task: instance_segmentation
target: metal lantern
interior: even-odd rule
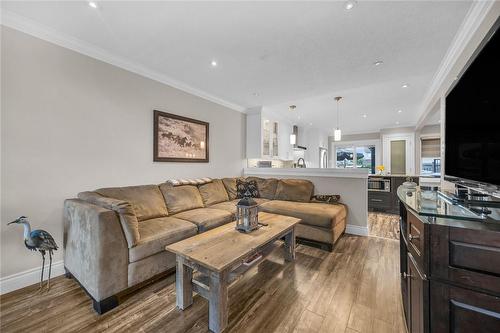
[[[252,198],[248,197],[244,197],[237,203],[236,208],[237,206],[236,215],[236,229],[247,233],[258,228],[258,205]]]

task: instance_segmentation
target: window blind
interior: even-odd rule
[[[430,158],[434,158],[439,157],[441,156],[440,151],[440,139],[422,139],[421,142],[421,157]]]

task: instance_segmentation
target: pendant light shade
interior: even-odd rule
[[[337,128],[337,129],[334,130],[334,141],[341,141],[341,130]]]
[[[294,134],[290,134],[290,143],[291,145],[295,145],[296,143],[296,135]]]
[[[339,118],[339,103],[342,98],[341,96],[334,97],[337,102],[337,126],[335,130],[334,131],[334,141],[341,141],[341,134]]]

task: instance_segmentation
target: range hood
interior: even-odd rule
[[[299,139],[298,131],[298,127],[299,126],[295,125],[293,127],[292,135],[290,136],[294,136],[295,140],[294,138],[293,150],[305,150],[308,149],[304,146],[302,146],[298,145]]]

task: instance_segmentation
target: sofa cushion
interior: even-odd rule
[[[136,215],[139,221],[155,218],[167,216],[168,214],[163,196],[157,185],[142,185],[140,186],[119,187],[113,188],[104,188],[96,190],[96,192],[104,196],[118,199],[126,201],[132,204]]]
[[[135,246],[139,241],[140,237],[138,220],[133,207],[129,202],[113,198],[110,198],[103,196],[96,192],[84,192],[78,193],[78,198],[87,202],[113,211],[118,214],[119,220],[129,248]]]
[[[236,183],[238,179],[242,179],[241,177],[238,177],[234,178],[223,178],[222,181],[228,195],[230,201],[236,199],[237,195],[237,190]]]
[[[163,217],[143,221],[139,225],[139,232],[141,236],[140,240],[137,245],[129,250],[129,261],[134,262],[163,251],[165,251],[165,246],[192,236],[197,234],[197,226],[190,222],[173,217]]]
[[[169,184],[165,183],[160,185],[160,189],[164,196],[167,207],[169,214],[175,214],[184,211],[197,208],[203,208],[203,202],[201,196],[197,187],[192,185],[173,186]]]
[[[228,195],[222,182],[219,178],[212,181],[212,182],[199,186],[199,190],[205,206],[210,206],[217,203],[230,200],[229,199]]]
[[[211,208],[199,208],[175,214],[175,217],[181,219],[194,223],[198,226],[198,231],[201,232],[217,227],[234,220],[233,214],[228,211],[219,209]]]
[[[271,200],[275,198],[276,191],[278,183],[278,179],[270,178],[269,179],[257,177],[248,177],[245,179],[249,180],[253,180],[256,181],[259,193],[261,198],[269,199]]]
[[[335,205],[319,203],[308,203],[274,200],[261,204],[258,210],[270,213],[285,215],[298,218],[302,220],[302,223],[315,226],[332,229],[335,225],[345,219],[346,215],[346,206],[339,204]]]
[[[274,199],[279,200],[293,201],[302,202],[309,202],[313,194],[314,188],[313,183],[307,180],[297,179],[280,179],[277,186],[276,193]]]
[[[234,215],[236,214],[236,207],[237,203],[242,199],[237,199],[233,200],[220,203],[207,207],[207,208],[224,210],[229,212]],[[269,199],[259,198],[252,198],[256,203],[260,205],[261,204],[269,201]]]
[[[227,211],[234,215],[236,214],[236,207],[237,203],[242,199],[234,199],[234,200],[223,202],[207,207],[207,208],[212,209],[218,209],[222,210]]]

